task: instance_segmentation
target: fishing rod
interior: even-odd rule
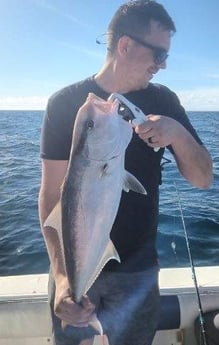
[[[184,232],[185,236],[186,244],[189,258],[191,270],[192,270],[192,280],[193,278],[196,293],[198,305],[199,317],[201,332],[203,341],[203,345],[209,345],[206,332],[205,326],[204,315],[202,307],[200,295],[197,280],[192,254],[190,246],[190,243],[186,227],[182,208],[180,196],[177,186],[175,181],[174,181],[178,202],[181,218]]]

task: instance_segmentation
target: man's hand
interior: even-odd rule
[[[160,115],[155,115],[149,114],[151,115],[146,116],[146,121],[140,125],[136,126],[135,131],[143,141],[147,143],[148,146],[153,148],[160,147],[165,147],[172,144],[179,134],[180,136],[180,131],[184,130],[182,125],[178,122],[172,118]]]
[[[199,188],[208,188],[211,184],[213,179],[212,166],[212,160],[210,155],[204,145],[200,145],[186,129],[186,128],[177,121],[169,117],[158,115],[148,115],[145,122],[140,125],[136,126],[135,131],[144,142],[151,148],[164,147],[171,145],[174,152],[174,157],[180,172],[191,184]]]
[[[57,286],[56,290],[54,306],[54,310],[57,317],[64,321],[64,323],[77,327],[87,327],[89,322],[93,320],[95,307],[89,300],[88,296],[84,296],[79,304],[73,301],[71,297],[70,290],[67,282],[63,279],[62,283]]]

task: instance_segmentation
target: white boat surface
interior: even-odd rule
[[[38,345],[53,344],[52,329],[49,307],[47,300],[47,294],[48,274],[36,274],[30,275],[0,277],[0,345]],[[185,268],[164,268],[160,270],[160,276],[159,280],[162,304],[162,314],[160,330],[156,334],[153,345],[196,345],[194,326],[195,319],[199,316],[199,311],[197,299],[197,295],[193,281],[191,268],[187,267]],[[219,310],[219,266],[208,266],[204,267],[196,267],[195,270],[203,312]]]

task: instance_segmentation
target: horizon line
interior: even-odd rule
[[[35,111],[44,112],[47,110],[45,109],[36,109],[32,108],[26,109],[12,109],[14,108],[9,109],[5,109],[1,108],[3,109],[0,108],[0,111]],[[187,112],[219,112],[219,108],[218,110],[214,109],[216,110],[209,109],[199,110],[192,109],[194,110],[186,109],[184,110]]]

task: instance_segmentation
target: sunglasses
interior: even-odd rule
[[[157,47],[142,40],[138,38],[128,34],[124,34],[126,35],[144,47],[147,48],[151,49],[153,51],[154,59],[155,64],[160,65],[165,62],[168,56],[168,54],[166,50],[162,48],[158,47]]]

